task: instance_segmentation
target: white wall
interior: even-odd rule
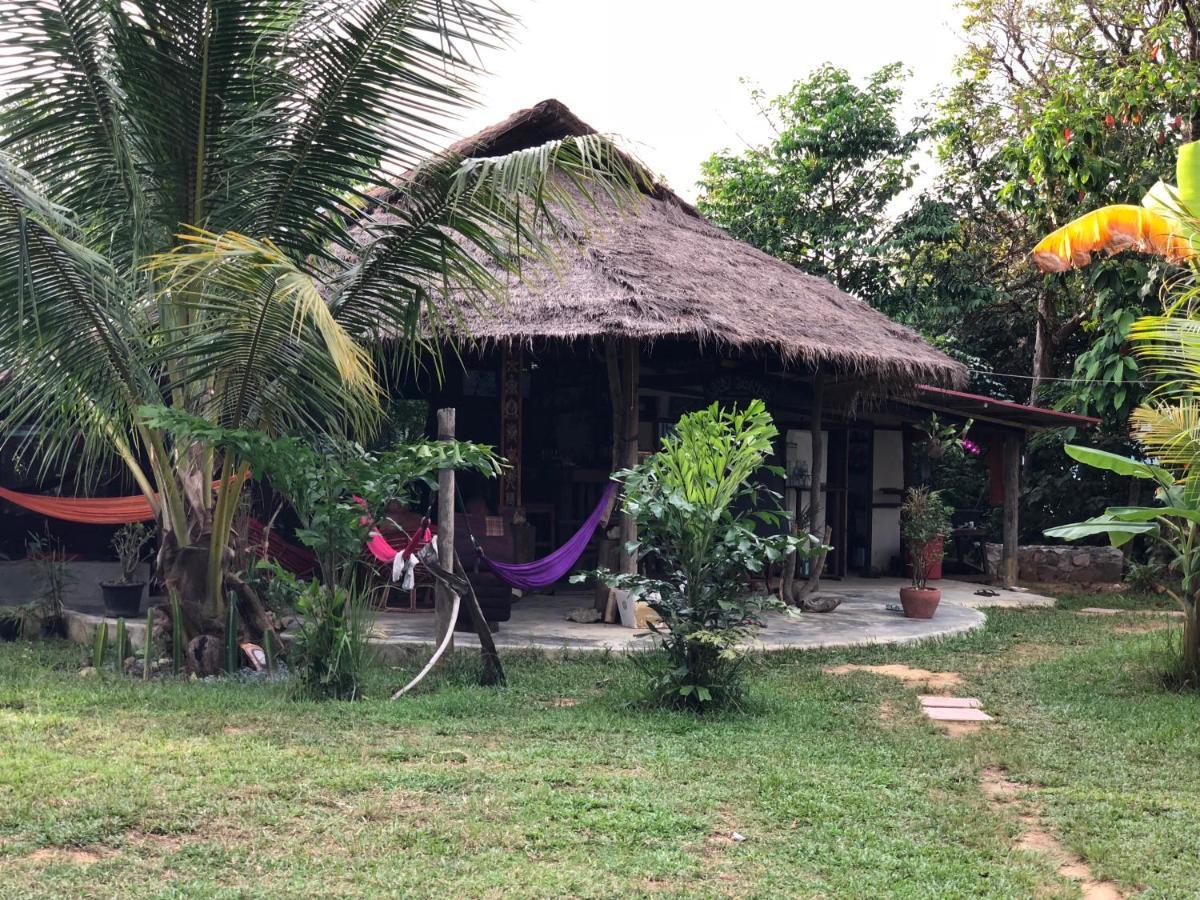
[[[904,484],[903,465],[903,444],[901,431],[876,429],[874,433],[873,454],[873,492],[871,566],[874,571],[886,571],[893,556],[900,554],[900,522],[899,509],[894,506],[901,499],[899,495],[886,489],[902,489]],[[892,504],[892,508],[881,508],[875,504]]]

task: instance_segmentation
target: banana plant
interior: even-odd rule
[[[1172,580],[1162,588],[1177,601],[1185,615],[1183,661],[1188,673],[1200,678],[1200,491],[1200,478],[1194,465],[1200,464],[1200,420],[1196,403],[1145,406],[1134,413],[1134,436],[1160,465],[1092,448],[1070,445],[1065,448],[1068,455],[1085,465],[1153,483],[1157,505],[1108,507],[1104,513],[1082,522],[1046,529],[1045,535],[1071,541],[1106,535],[1113,546],[1121,547],[1141,534],[1164,550]]]
[[[1163,257],[1175,263],[1195,260],[1200,245],[1200,142],[1190,142],[1179,147],[1176,170],[1176,186],[1159,181],[1143,198],[1141,206],[1126,204],[1109,205],[1080,216],[1045,236],[1032,251],[1033,260],[1044,272],[1061,272],[1088,265],[1094,252],[1116,253],[1127,250],[1135,250]]]

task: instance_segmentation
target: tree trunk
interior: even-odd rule
[[[1185,671],[1188,676],[1194,679],[1200,679],[1200,605],[1193,599],[1185,605],[1185,615],[1182,652]]]
[[[157,563],[158,575],[168,593],[178,595],[184,620],[186,638],[191,638],[201,634],[217,634],[223,631],[223,622],[220,612],[212,606],[208,584],[210,545],[207,537],[180,548],[173,531],[163,530]]]
[[[452,572],[454,568],[454,515],[455,473],[453,468],[446,467],[438,472],[438,562],[443,570]],[[439,644],[449,635],[448,654],[454,651],[453,632],[455,624],[453,620],[454,594],[446,585],[439,581],[435,588],[435,611],[437,640]],[[442,441],[453,440],[455,435],[455,408],[446,408],[437,410],[438,439]]]
[[[1044,380],[1053,376],[1053,361],[1054,343],[1051,333],[1051,313],[1048,295],[1044,292],[1039,295],[1036,319],[1035,338],[1033,354],[1032,377],[1029,399],[1029,405],[1036,405],[1040,388]]]

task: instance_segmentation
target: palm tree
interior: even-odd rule
[[[193,629],[222,621],[228,539],[245,466],[149,425],[142,409],[166,404],[224,425],[275,432],[368,432],[379,413],[380,384],[371,338],[385,332],[407,335],[409,349],[438,344],[438,328],[454,316],[453,305],[493,294],[524,252],[541,250],[549,211],[583,181],[619,191],[619,155],[601,138],[570,139],[498,159],[473,161],[433,152],[454,112],[469,102],[477,49],[505,41],[512,20],[488,0],[0,0],[0,34],[6,35],[0,98],[0,373],[0,407],[10,425],[26,425],[41,466],[76,468],[83,482],[118,459],[151,503],[161,526],[160,575],[184,600]],[[404,172],[401,199],[382,206],[378,189],[394,181]],[[357,225],[367,203],[378,208],[369,231]]]

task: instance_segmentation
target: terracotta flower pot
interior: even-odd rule
[[[938,536],[926,545],[923,552],[928,568],[927,580],[932,581],[940,580],[943,576],[944,536]],[[911,579],[913,571],[912,563],[909,561],[905,563],[904,576]]]
[[[939,589],[923,589],[909,587],[900,589],[900,600],[906,617],[922,619],[929,619],[933,617],[940,603],[941,593]]]

